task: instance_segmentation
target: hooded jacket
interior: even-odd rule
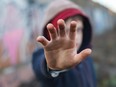
[[[51,75],[47,69],[47,66],[45,58],[44,51],[43,49],[38,49],[33,53],[32,60],[32,64],[35,75],[37,78],[41,85],[41,87],[96,87],[96,80],[93,66],[93,62],[91,58],[89,57],[88,57],[83,61],[79,64],[69,70],[65,72],[60,73],[59,76],[55,77],[55,78],[51,76]],[[46,25],[49,23],[53,23],[53,24],[57,29],[57,25],[56,23],[58,19],[64,19],[64,20],[72,16],[79,15],[83,18],[84,27],[83,32],[83,41],[81,46],[79,52],[84,49],[90,47],[90,45],[92,34],[92,30],[90,22],[87,16],[86,15],[79,6],[68,0],[55,0],[48,6],[48,10],[47,8],[45,15],[40,31],[40,35],[42,35],[49,39],[49,35],[47,29],[46,30]]]

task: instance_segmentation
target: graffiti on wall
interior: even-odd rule
[[[26,47],[24,48],[21,47],[24,47],[22,44],[26,46],[27,42],[29,35],[27,35],[25,24],[26,24],[24,20],[23,21],[23,17],[19,8],[17,7],[16,6],[14,3],[7,3],[6,5],[5,3],[4,9],[3,7],[4,11],[2,9],[2,14],[1,16],[3,17],[0,17],[2,20],[1,22],[0,20],[1,25],[0,26],[0,32],[1,30],[0,37],[0,43],[1,41],[0,46],[0,68],[6,67],[8,66],[15,65],[21,62],[22,54],[21,56],[21,52],[23,49],[23,52],[26,51]],[[22,50],[20,49],[22,48]]]

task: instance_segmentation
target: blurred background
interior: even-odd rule
[[[47,7],[53,0],[1,0],[0,3],[0,87],[39,87],[39,82],[37,82],[33,73],[32,67],[31,64],[31,57],[33,52],[36,47],[40,47],[36,41],[36,37],[38,36],[39,30],[44,14],[45,10]],[[80,5],[82,8],[87,14],[89,16],[93,26],[93,40],[92,42],[93,46],[93,50],[92,57],[93,55],[94,64],[97,76],[97,83],[98,87],[116,87],[116,49],[115,44],[116,46],[116,39],[115,41],[116,35],[116,4],[115,6],[116,1],[114,0],[71,0],[74,2]]]

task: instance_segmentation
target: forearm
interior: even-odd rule
[[[74,69],[77,69],[73,67],[73,69],[65,69],[63,71],[59,71],[55,70],[56,71],[52,70],[49,70],[49,68],[47,66],[46,60],[44,55],[44,51],[42,49],[38,51],[33,54],[32,63],[33,69],[35,74],[37,78],[37,79],[41,80],[45,80],[54,79],[59,77],[63,75],[64,77],[65,73],[62,72],[64,72],[68,73],[68,71],[72,71]]]

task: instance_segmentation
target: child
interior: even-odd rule
[[[89,20],[86,16],[80,9],[78,6],[71,2],[67,0],[54,0],[50,5],[45,15],[46,15],[45,19],[44,19],[42,27],[43,35],[38,37],[37,40],[39,42],[42,44],[43,48],[39,49],[34,52],[33,57],[32,63],[35,74],[41,85],[41,87],[96,87],[96,84],[92,60],[89,56],[91,53],[91,47],[90,45],[92,32],[91,27]]]

